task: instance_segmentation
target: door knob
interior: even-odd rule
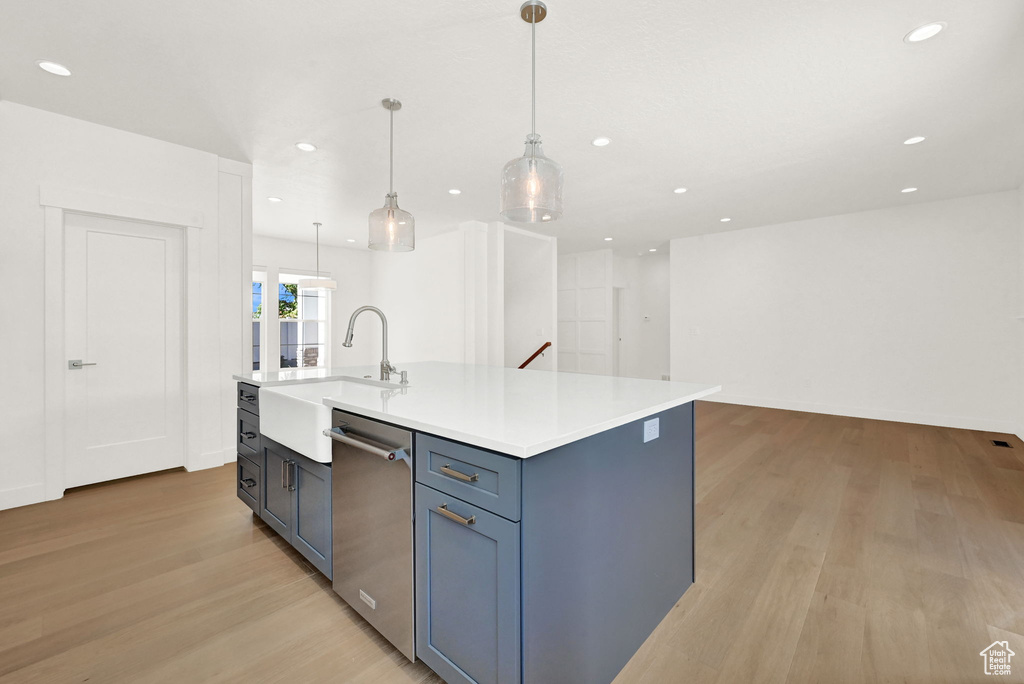
[[[98,363],[90,362],[84,362],[80,359],[68,360],[68,370],[76,370],[81,369],[86,366],[94,366]]]

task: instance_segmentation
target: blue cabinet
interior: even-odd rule
[[[520,682],[521,657],[520,642],[520,525],[422,484],[415,485],[416,552],[416,655],[450,684],[459,682],[504,684]]]
[[[416,436],[416,655],[449,683],[464,683],[583,684],[611,682],[693,582],[693,406],[691,402],[522,460],[423,434]],[[644,421],[656,417],[660,420],[660,437],[644,442]]]
[[[264,437],[262,441],[263,457],[263,486],[260,516],[268,526],[283,537],[316,568],[329,578],[332,576],[331,485],[331,466],[311,460],[284,446]]]
[[[294,481],[292,528],[292,545],[318,569],[328,577],[332,578],[331,480],[331,467],[300,456],[294,460],[292,477]]]
[[[292,451],[268,439],[264,443],[262,507],[259,515],[267,525],[286,539],[291,539],[292,503],[292,490],[288,489],[288,479]]]

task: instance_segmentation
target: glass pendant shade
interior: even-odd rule
[[[401,252],[415,250],[415,221],[413,215],[397,207],[397,193],[388,193],[384,206],[371,212],[369,216],[369,242],[368,247],[373,250]]]
[[[326,278],[308,278],[298,280],[298,288],[304,290],[328,290],[333,291],[337,289],[337,283],[335,280]]]
[[[508,162],[502,171],[500,214],[505,218],[514,222],[538,223],[556,220],[561,216],[564,179],[564,175],[561,165],[543,155],[540,136],[532,134],[527,137],[524,155]]]

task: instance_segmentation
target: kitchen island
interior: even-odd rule
[[[394,548],[413,547],[409,597],[415,594],[415,609],[408,612],[415,628],[415,655],[450,682],[610,682],[693,581],[693,401],[719,390],[715,386],[453,364],[407,364],[409,386],[371,385],[353,380],[376,372],[368,368],[320,372],[321,387],[259,386],[262,413],[277,400],[286,408],[316,401],[333,411],[333,436],[398,459],[391,474],[405,472],[408,512],[383,506],[370,490],[373,480],[355,487],[335,482],[333,526],[364,530],[362,544],[374,536],[374,525],[391,527],[407,515],[408,538]],[[372,623],[388,610],[385,596],[361,591],[349,603]],[[342,556],[358,555],[335,539],[333,564],[335,589],[348,569]],[[334,479],[352,478],[350,467],[341,467],[335,445]],[[275,469],[265,467],[264,490],[276,488]],[[401,445],[388,443],[389,429],[410,435]],[[258,387],[262,378],[241,375],[238,380]],[[296,480],[282,475],[283,490]],[[386,463],[367,454],[366,463]],[[380,428],[364,429],[373,420]]]

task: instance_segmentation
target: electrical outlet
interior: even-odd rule
[[[360,590],[359,595],[360,599],[365,603],[372,609],[376,610],[376,601],[372,597],[362,590]]]
[[[660,423],[660,418],[655,418],[653,419],[644,421],[644,434],[643,441],[646,443],[656,439],[659,437]]]

